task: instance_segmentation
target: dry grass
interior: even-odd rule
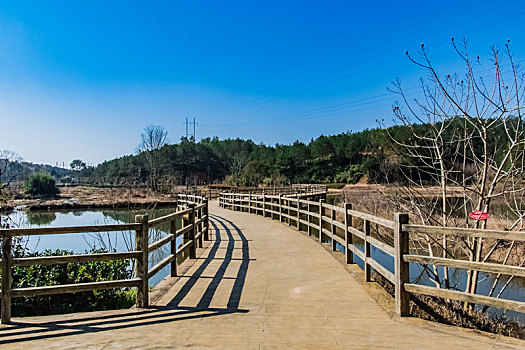
[[[60,188],[60,193],[56,198],[48,199],[31,198],[26,196],[22,193],[16,193],[11,200],[8,201],[7,207],[12,208],[16,206],[23,206],[30,210],[47,209],[97,208],[136,207],[148,207],[158,205],[170,205],[174,204],[175,196],[170,194],[160,194],[145,188],[100,188],[81,186],[76,187],[66,187]]]
[[[500,317],[496,317],[490,316],[477,310],[467,311],[463,309],[463,303],[455,301],[448,301],[444,299],[430,296],[412,294],[410,304],[411,316],[418,317],[423,319],[461,327],[480,330],[512,337],[520,339],[525,339],[525,326],[519,322]],[[390,295],[394,296],[394,286],[390,282],[374,271],[373,272],[373,277]]]

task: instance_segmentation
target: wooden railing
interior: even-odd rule
[[[391,220],[353,210],[350,203],[345,203],[343,207],[326,204],[324,199],[313,201],[299,197],[230,193],[220,193],[219,205],[228,209],[244,211],[277,220],[318,237],[320,243],[329,242],[333,251],[337,250],[337,244],[343,245],[346,263],[353,263],[355,255],[363,261],[365,278],[367,282],[371,280],[371,270],[374,270],[394,285],[396,312],[403,317],[409,315],[409,305],[410,293],[427,295],[470,303],[483,305],[525,313],[525,302],[504,299],[410,283],[409,263],[428,265],[438,265],[458,269],[476,270],[489,273],[525,277],[525,267],[500,264],[468,261],[459,259],[430,257],[414,254],[410,251],[410,234],[425,234],[437,236],[483,237],[498,240],[525,241],[525,233],[513,231],[502,231],[456,228],[418,225],[409,224],[408,214],[396,213]],[[393,272],[371,257],[371,247],[377,248],[394,259],[394,268]],[[374,237],[370,232],[373,224],[376,232],[381,230],[392,232],[389,242],[378,235]],[[356,241],[363,244],[363,251],[355,245]],[[359,220],[360,229],[356,227]]]
[[[294,184],[290,186],[279,186],[257,187],[238,187],[226,190],[221,192],[235,193],[252,194],[279,195],[298,195],[312,193],[327,193],[328,190],[327,185],[317,184]]]
[[[135,223],[125,224],[61,227],[33,228],[0,229],[0,235],[2,239],[2,258],[0,266],[2,272],[1,291],[1,323],[9,323],[11,319],[11,299],[14,298],[95,290],[137,287],[136,307],[147,308],[149,287],[148,280],[171,263],[171,277],[177,276],[177,258],[187,251],[186,257],[195,258],[197,246],[202,248],[203,240],[209,240],[209,229],[208,198],[191,195],[178,195],[177,210],[169,215],[150,220],[147,214],[135,216]],[[36,236],[76,233],[84,234],[114,231],[135,231],[135,250],[127,252],[120,252],[21,258],[14,258],[12,250],[13,237],[20,236]],[[11,288],[12,281],[12,267],[21,266],[64,264],[70,263],[100,261],[118,260],[134,259],[135,265],[135,277],[131,279],[23,288]],[[149,231],[151,227],[170,222],[170,231],[168,235],[157,241],[149,243]],[[154,266],[149,268],[148,258],[150,253],[170,243],[170,254]],[[176,243],[176,238],[183,235],[183,243],[177,250]],[[177,230],[177,221],[181,221],[181,228]]]

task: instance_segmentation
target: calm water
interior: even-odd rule
[[[8,215],[14,225],[20,227],[48,227],[94,225],[125,223],[133,223],[134,215],[148,213],[151,219],[172,213],[174,208],[164,208],[152,211],[106,210],[60,211],[52,212],[30,212],[16,211]],[[27,243],[28,251],[37,251],[61,249],[82,253],[92,248],[104,248],[121,252],[134,249],[134,232],[127,231],[97,234],[70,234],[37,236],[31,237]],[[525,279],[514,279],[502,294],[502,298],[525,302]],[[421,265],[410,264],[410,270],[411,282],[426,285],[435,286]],[[392,257],[373,246],[371,252],[371,257],[392,272],[394,272],[394,261]],[[466,270],[449,269],[451,285],[455,285],[457,289],[464,290],[466,281]],[[478,293],[487,295],[494,280],[494,276],[480,272]],[[158,227],[150,229],[149,240],[153,242],[166,236],[169,229],[169,223]],[[150,254],[149,259],[150,268],[169,254],[169,244]],[[489,308],[489,312],[495,315],[505,315],[511,319],[518,319],[525,324],[525,314]],[[150,285],[155,285],[170,273],[170,267],[168,266],[148,281]],[[505,279],[501,279],[496,289],[496,294],[505,283]],[[353,260],[363,269],[363,263],[356,255]],[[182,244],[182,237],[177,237],[177,247]],[[441,277],[443,274],[443,267],[438,267]],[[338,244],[338,250],[344,251],[344,247]],[[363,246],[356,244],[359,249],[363,250]]]
[[[44,212],[32,212],[16,211],[8,215],[13,227],[25,228],[30,227],[49,227],[95,225],[130,223],[134,222],[134,215],[148,213],[150,218],[156,218],[173,212],[175,208],[161,208],[163,209],[134,211],[126,210],[91,210]],[[29,252],[58,249],[71,251],[81,254],[92,248],[105,248],[110,251],[124,252],[134,249],[135,244],[134,239],[135,231],[112,232],[85,234],[61,234],[30,237],[25,243]],[[169,229],[169,223],[150,229],[149,236],[150,243],[166,236]],[[153,266],[169,254],[169,243],[149,255],[149,265]],[[170,269],[168,265],[148,281],[150,285],[155,285],[170,273]],[[182,242],[182,237],[177,237],[177,248]]]
[[[502,294],[501,298],[525,302],[525,280],[521,278],[516,278],[511,281]],[[430,274],[424,270],[422,265],[410,263],[410,282],[430,286],[435,286],[434,282],[429,278]],[[467,270],[449,268],[449,275],[450,285],[458,289],[456,290],[464,291],[466,286]],[[394,259],[389,255],[371,245],[371,257],[385,267],[394,274]],[[495,275],[479,272],[479,283],[477,289],[477,294],[487,295],[492,287]],[[525,314],[516,312],[492,308],[488,308],[488,312],[497,316],[505,315],[510,319],[517,319],[525,324]],[[498,283],[494,295],[495,297],[507,280],[503,277]],[[364,266],[363,261],[354,254],[354,260],[363,270]],[[438,270],[441,279],[443,276],[444,268],[439,265]],[[344,253],[344,246],[337,243],[337,249]],[[364,252],[364,246],[357,244],[354,245]],[[428,268],[433,269],[430,265]]]

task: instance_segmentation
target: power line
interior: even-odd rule
[[[391,92],[368,97],[337,104],[319,107],[298,112],[278,115],[271,117],[250,122],[248,124],[275,124],[298,120],[312,119],[317,117],[322,118],[328,116],[377,108],[378,107],[391,106],[394,93]],[[241,122],[236,121],[236,122],[217,124],[205,124],[202,126],[211,127],[217,127],[240,126]],[[403,91],[410,91],[420,88],[418,87],[413,87],[405,89]],[[357,107],[361,107],[373,104],[372,107],[355,109]],[[406,95],[408,96],[413,95],[419,91],[414,91]],[[386,104],[385,102],[390,102]]]
[[[186,117],[184,122],[186,130],[186,138],[189,140],[193,140],[193,142],[196,142],[196,125],[198,125],[195,118],[193,118],[193,122],[189,122],[187,117]],[[193,133],[191,133],[191,127],[190,129],[188,128],[191,124],[193,127]]]
[[[285,94],[283,95],[269,95],[261,97],[236,105],[231,108],[227,108],[212,114],[212,116],[217,116],[227,111],[252,108],[271,103],[291,96]],[[339,77],[334,79],[325,79],[324,83],[320,83],[311,80],[306,82],[302,85],[314,85],[317,87],[329,84],[339,80],[346,79],[351,76],[358,74],[364,71],[368,71],[376,69],[392,61],[392,59],[388,60],[384,60],[374,66],[352,71],[345,74],[339,74]],[[472,29],[464,34],[463,36],[498,24],[524,15],[525,12],[521,12],[504,18],[500,18],[477,28]],[[316,110],[324,110],[339,106],[338,104],[333,106],[327,106],[301,112],[292,113],[292,115],[308,113],[314,112]],[[443,33],[441,29],[429,32],[428,36],[432,37],[439,33]],[[283,117],[289,116],[291,114],[284,114],[286,115],[272,117],[271,119],[279,120]],[[513,0],[509,0],[501,6],[506,6],[515,1]],[[370,97],[371,100],[380,96],[387,96],[384,94]],[[444,41],[433,46],[439,46],[445,44],[445,41]],[[345,103],[339,105],[348,105],[357,101]],[[238,125],[239,121],[238,122],[230,123],[230,125]],[[373,56],[378,57],[384,56],[384,54]],[[205,126],[216,126],[214,125],[202,125]],[[219,126],[226,126],[224,123]],[[269,121],[265,119],[264,122]],[[476,16],[472,16],[473,19]]]

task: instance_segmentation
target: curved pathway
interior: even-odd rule
[[[181,347],[239,349],[323,349],[367,348],[382,349],[453,349],[524,348],[525,342],[412,319],[400,319],[384,311],[367,292],[365,288],[328,252],[313,240],[282,224],[251,214],[234,212],[220,208],[214,202],[209,204],[212,219],[210,228],[214,238],[202,255],[158,302],[156,307],[149,310],[130,310],[18,319],[16,325],[0,329],[0,345],[7,348],[84,349],[177,348]]]

